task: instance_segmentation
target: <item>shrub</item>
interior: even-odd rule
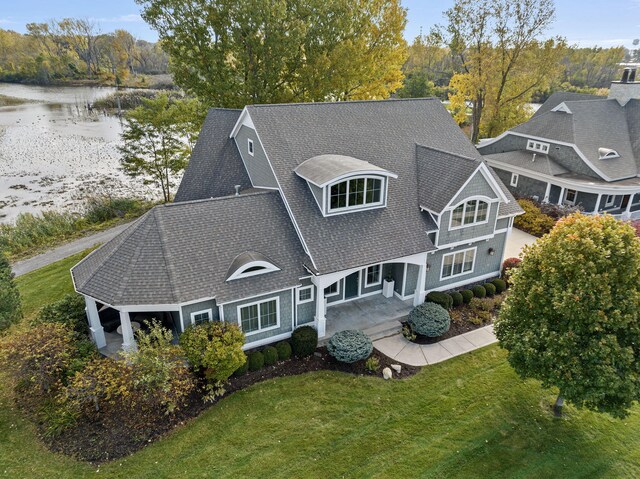
[[[462,295],[464,303],[467,304],[469,303],[474,296],[474,292],[468,289],[464,289],[466,290],[463,290],[459,293]]]
[[[371,354],[373,350],[373,345],[371,339],[361,331],[357,330],[348,330],[335,333],[328,342],[327,347],[328,353],[339,361],[347,363],[353,363],[368,358]]]
[[[275,347],[271,346],[266,346],[262,351],[262,353],[264,357],[264,363],[266,366],[270,366],[275,364],[277,362],[278,358],[278,352]]]
[[[516,217],[514,220],[514,226],[532,235],[540,237],[547,233],[552,229],[557,220],[543,213],[533,200],[525,199],[519,199],[518,202],[525,211],[525,213]]]
[[[472,288],[472,291],[475,298],[484,298],[486,295],[486,289],[481,285],[477,285]]]
[[[453,303],[453,307],[457,307],[463,304],[464,301],[463,296],[460,292],[455,291],[455,292],[450,293]]]
[[[366,360],[365,364],[365,368],[367,371],[374,372],[378,371],[380,364],[379,359],[375,356],[371,356]]]
[[[291,357],[292,353],[292,348],[288,341],[280,341],[275,345],[278,355],[278,359],[281,361],[287,360]]]
[[[517,269],[520,265],[522,260],[519,258],[513,257],[504,260],[501,273],[502,278],[509,286],[510,282],[510,278],[513,273],[512,269]]]
[[[6,329],[12,324],[16,322],[22,317],[20,295],[14,280],[14,276],[10,265],[5,255],[0,251],[0,332]]]
[[[48,323],[57,323],[62,324],[73,330],[79,335],[87,337],[89,332],[88,322],[85,311],[85,303],[84,299],[81,295],[74,293],[65,295],[61,300],[49,304],[40,309],[34,321],[35,324]]]
[[[249,368],[249,363],[248,358],[245,354],[245,359],[244,364],[237,369],[233,374],[235,376],[241,376],[247,373]]]
[[[406,324],[402,326],[402,333],[405,338],[410,341],[415,341],[416,339],[416,335],[411,328],[411,327]]]
[[[245,355],[242,349],[245,341],[245,336],[238,326],[231,323],[216,321],[212,321],[189,327],[180,335],[180,345],[183,349],[186,357],[194,368],[202,370],[209,381],[216,382],[224,382],[245,362]]]
[[[262,368],[265,364],[264,359],[264,355],[259,351],[254,351],[250,353],[248,358],[249,368],[250,371],[256,371]]]
[[[304,357],[313,354],[317,347],[318,337],[317,332],[312,326],[302,326],[293,331],[291,338],[291,345],[293,354],[298,357]]]
[[[87,222],[94,224],[104,223],[115,218],[121,218],[136,217],[141,215],[152,207],[152,203],[142,199],[130,198],[113,198],[108,195],[103,197],[93,197],[88,199],[85,206],[84,216]]]
[[[495,279],[490,282],[494,285],[496,294],[500,294],[504,292],[507,288],[506,282],[504,280],[500,279]]]
[[[431,302],[437,304],[441,306],[445,309],[451,309],[453,302],[451,295],[443,292],[433,291],[428,293],[426,297],[426,302]]]
[[[450,326],[450,317],[448,312],[438,304],[425,302],[412,310],[409,315],[408,322],[412,330],[418,334],[429,337],[437,337],[442,335],[448,331]]]
[[[492,299],[488,298],[473,298],[470,303],[470,309],[473,311],[490,311],[494,308],[494,303]]]
[[[482,286],[485,288],[486,294],[486,295],[491,297],[496,293],[496,289],[495,285],[489,282],[490,283],[486,283]]]

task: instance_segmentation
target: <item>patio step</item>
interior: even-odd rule
[[[392,320],[363,330],[364,333],[371,338],[372,341],[378,340],[387,337],[392,336],[401,332],[402,328],[400,321],[396,320]]]

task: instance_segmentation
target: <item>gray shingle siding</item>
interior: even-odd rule
[[[539,201],[543,201],[546,190],[547,183],[539,180],[522,175],[519,175],[517,187],[511,187],[517,195],[522,196],[532,197],[537,196]]]
[[[259,188],[277,188],[278,184],[269,165],[267,158],[263,149],[254,130],[242,124],[235,138],[237,146],[254,187]],[[248,139],[253,142],[254,155],[250,155],[248,151]]]
[[[480,172],[477,172],[464,188],[454,199],[451,203],[452,207],[472,196],[484,196],[493,199],[498,197],[491,186]]]
[[[579,205],[583,207],[584,211],[591,212],[595,210],[598,195],[593,193],[587,193],[579,191],[576,200],[576,205]]]
[[[218,307],[215,300],[209,300],[205,301],[182,306],[182,315],[184,323],[185,328],[191,324],[191,313],[205,310],[210,309],[212,310],[212,321],[219,321],[219,312]]]
[[[449,230],[451,211],[449,210],[442,214],[441,227],[438,239],[438,247],[460,241],[472,241],[476,238],[493,234],[498,208],[498,203],[490,203],[489,208],[488,221],[482,224],[464,227],[452,230]]]

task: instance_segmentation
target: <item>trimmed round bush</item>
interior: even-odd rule
[[[426,295],[426,301],[434,303],[439,305],[446,309],[451,309],[453,302],[452,296],[444,292],[432,291]]]
[[[491,283],[486,283],[482,286],[484,287],[486,291],[486,295],[491,297],[492,296],[496,293],[496,286]]]
[[[425,302],[412,310],[409,315],[408,322],[413,332],[428,337],[437,337],[442,335],[448,331],[450,326],[450,316],[446,309],[437,304]]]
[[[373,347],[371,339],[361,331],[357,330],[347,330],[335,333],[328,342],[327,347],[328,353],[339,361],[346,363],[351,363],[368,358],[373,351]]]
[[[461,306],[460,305],[464,303],[463,295],[459,292],[456,292],[458,291],[450,293],[453,301],[453,307]]]
[[[471,299],[473,299],[474,295],[473,291],[469,290],[470,289],[466,289],[464,290],[463,290],[459,293],[462,295],[464,303],[466,304],[470,303]]]
[[[241,376],[247,373],[249,369],[249,365],[248,356],[247,358],[245,354],[245,360],[244,364],[237,369],[233,374],[235,376]]]
[[[500,294],[504,292],[507,288],[506,282],[504,280],[500,279],[495,279],[490,282],[495,286],[496,290],[496,294]]]
[[[293,354],[298,357],[310,356],[317,349],[318,337],[317,332],[312,326],[302,326],[293,331],[291,338],[291,346]]]
[[[277,362],[278,358],[278,353],[275,347],[271,346],[266,346],[262,351],[262,353],[264,357],[264,363],[266,366],[270,366],[275,364]]]
[[[291,357],[292,353],[292,349],[290,344],[286,341],[280,341],[275,345],[278,355],[278,359],[281,361],[287,360]]]
[[[259,351],[254,351],[249,354],[248,361],[250,371],[256,371],[260,369],[264,366],[264,355]]]
[[[472,288],[472,290],[474,297],[479,298],[484,298],[486,295],[486,289],[481,285],[477,285]]]

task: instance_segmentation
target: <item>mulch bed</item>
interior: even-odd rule
[[[165,416],[162,411],[157,412],[158,421],[143,429],[132,430],[116,418],[105,415],[92,420],[80,420],[75,427],[66,430],[54,438],[41,436],[46,445],[53,451],[62,453],[87,462],[99,464],[129,455],[160,438],[175,428],[196,417],[216,403],[205,403],[202,398],[201,387],[189,397],[186,405],[172,416]],[[393,378],[405,379],[415,374],[422,368],[399,363],[374,349],[372,356],[378,358],[380,366],[376,373],[365,370],[364,360],[352,364],[340,363],[328,354],[325,347],[317,349],[313,356],[301,359],[293,358],[238,377],[232,377],[225,387],[226,393],[215,401],[262,381],[279,377],[293,376],[313,371],[330,370],[363,376],[378,376],[382,381],[382,370],[394,364],[401,364],[401,373],[393,372]]]
[[[433,344],[446,339],[487,326],[490,322],[478,324],[474,324],[466,320],[460,321],[452,321],[451,322],[450,328],[446,333],[441,336],[433,338],[417,334],[416,338],[413,342],[417,344]],[[403,326],[408,324],[403,321]]]

